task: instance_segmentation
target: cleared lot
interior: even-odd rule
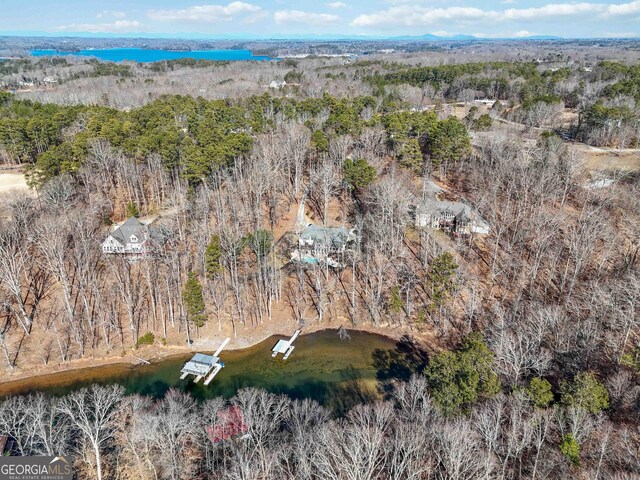
[[[26,183],[25,177],[23,173],[15,172],[11,172],[9,173],[0,173],[0,195],[6,194],[10,192],[30,192],[30,191]]]
[[[582,144],[576,144],[572,147],[579,150],[585,160],[588,170],[611,171],[618,171],[627,172],[640,170],[640,150],[624,149],[619,150],[608,148],[600,148],[592,147]]]

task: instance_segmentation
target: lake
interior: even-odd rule
[[[208,386],[193,383],[193,379],[180,380],[180,369],[191,354],[180,355],[148,365],[134,366],[127,364],[110,365],[67,371],[0,384],[0,396],[41,391],[54,395],[60,395],[93,383],[104,384],[118,383],[124,386],[128,394],[135,393],[160,397],[171,387],[188,392],[199,400],[220,396],[230,398],[239,388],[256,387],[275,393],[283,393],[295,398],[312,398],[336,411],[344,411],[356,403],[373,400],[379,396],[379,387],[392,378],[406,379],[413,371],[420,371],[424,366],[426,354],[406,338],[398,341],[379,335],[361,332],[350,332],[350,340],[340,340],[336,330],[325,330],[301,336],[295,342],[296,349],[285,362],[280,355],[276,360],[271,357],[271,349],[281,336],[274,336],[248,349],[223,351],[220,356],[225,366]]]
[[[186,58],[197,59],[225,61],[245,61],[250,60],[259,61],[272,60],[267,56],[256,56],[249,50],[217,50],[183,51],[158,50],[134,48],[112,48],[110,49],[92,49],[82,50],[75,52],[63,52],[47,49],[39,49],[30,51],[31,55],[36,57],[47,56],[64,56],[68,55],[92,57],[111,62],[132,61],[145,63]]]

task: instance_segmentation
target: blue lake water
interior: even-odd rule
[[[76,56],[95,57],[101,60],[116,62],[125,61],[133,61],[146,63],[167,60],[173,60],[185,58],[210,60],[227,61],[245,61],[250,60],[259,61],[272,60],[267,56],[256,56],[249,50],[212,50],[190,51],[150,50],[135,48],[113,48],[109,49],[92,49],[82,50],[75,52],[62,52],[50,49],[31,50],[31,55],[36,57],[57,55],[60,56],[72,55]]]

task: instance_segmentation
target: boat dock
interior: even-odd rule
[[[273,348],[272,351],[272,357],[275,358],[279,353],[283,353],[283,360],[287,360],[295,348],[293,343],[302,331],[300,330],[296,330],[292,337],[288,340],[279,340]]]
[[[220,360],[219,354],[230,340],[228,337],[220,346],[213,355],[197,353],[182,367],[180,380],[186,379],[190,375],[195,376],[194,383],[198,383],[203,378],[205,378],[204,385],[207,386],[225,365]]]
[[[216,364],[211,372],[206,378],[203,385],[207,386],[225,365],[221,362],[220,362]]]

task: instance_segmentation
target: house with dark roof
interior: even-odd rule
[[[349,229],[343,226],[334,227],[311,224],[305,214],[305,206],[306,192],[299,205],[294,231],[297,236],[297,247],[291,252],[291,260],[306,264],[324,264],[334,268],[342,268],[346,250],[354,243],[357,238],[355,229]]]
[[[161,250],[169,238],[169,233],[167,229],[161,226],[155,227],[142,223],[136,217],[131,217],[111,231],[107,237],[102,243],[102,253],[110,254],[145,255],[155,253]]]
[[[314,225],[313,224],[306,227],[299,235],[299,245],[302,250],[311,250],[328,254],[331,253],[343,253],[347,244],[351,238],[351,232],[344,227],[329,227]]]

